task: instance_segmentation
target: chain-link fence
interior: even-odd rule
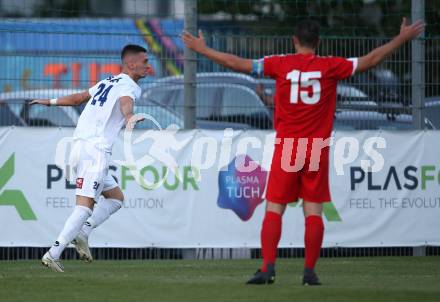
[[[0,63],[0,126],[51,126],[74,127],[83,108],[28,106],[28,100],[39,98],[52,98],[84,90],[103,78],[120,72],[120,49],[128,43],[143,45],[148,49],[150,61],[156,71],[156,77],[141,80],[142,96],[137,102],[135,111],[155,116],[163,128],[172,123],[184,128],[184,48],[179,36],[184,28],[184,1],[148,1],[142,0],[106,1],[105,8],[96,1],[61,1],[0,1]],[[207,0],[198,1],[198,27],[204,31],[208,46],[248,58],[260,58],[267,55],[293,52],[292,31],[294,25],[299,19],[312,18],[322,23],[322,38],[318,51],[320,55],[359,57],[387,41],[398,32],[401,17],[412,15],[411,5],[418,1],[385,0],[371,1],[309,1],[303,0],[261,1],[239,0],[231,1]],[[374,70],[353,77],[340,83],[337,90],[337,109],[335,115],[335,129],[353,130],[368,129],[414,129],[413,112],[423,109],[425,129],[440,129],[440,3],[436,1],[421,1],[427,24],[426,36],[421,38],[424,60],[418,62],[424,69],[424,79],[422,87],[415,86],[411,44],[407,44]],[[272,129],[275,87],[274,81],[232,73],[202,57],[198,57],[196,100],[196,127],[208,129]],[[260,249],[167,249],[153,248],[131,249],[101,248],[92,251],[96,259],[168,259],[255,258],[260,257]],[[439,247],[396,247],[352,248],[337,247],[322,250],[323,257],[350,256],[382,256],[439,255]],[[12,247],[0,249],[0,259],[39,259],[46,248]],[[280,257],[303,257],[303,249],[290,248],[279,250]],[[415,108],[412,89],[422,89],[424,97],[421,108]],[[72,249],[66,251],[66,258],[76,257]],[[139,126],[144,129],[153,125],[144,124]]]
[[[194,259],[198,260],[221,259],[257,259],[262,258],[261,249],[239,248],[202,248],[192,249],[145,247],[147,248],[91,248],[93,259],[98,260],[167,260]],[[357,248],[335,247],[322,249],[320,257],[324,258],[345,257],[368,257],[407,256],[440,256],[440,247],[436,246],[429,246],[413,247],[407,246],[405,247],[371,247]],[[0,260],[29,260],[40,259],[47,251],[47,247],[0,247]],[[304,258],[304,252],[303,248],[278,248],[277,258]],[[63,253],[62,259],[73,260],[78,259],[78,253],[72,248],[68,248]]]
[[[63,16],[76,18],[5,18],[0,23],[1,40],[0,61],[3,67],[0,76],[0,125],[33,126],[74,126],[81,109],[70,112],[67,119],[65,110],[27,108],[27,100],[42,97],[57,97],[73,91],[86,89],[104,77],[121,72],[119,53],[124,44],[132,43],[146,46],[157,75],[141,81],[143,96],[136,109],[140,112],[156,112],[163,128],[173,122],[183,127],[184,116],[183,45],[179,36],[183,29],[183,3],[170,0],[161,6],[152,1],[121,1],[122,4],[110,2],[108,9],[120,10],[116,13],[96,11],[96,4],[75,4],[71,1],[55,1],[55,7],[42,9],[44,2],[27,0],[20,5],[7,1],[3,3],[3,16],[25,14],[35,16]],[[294,23],[301,19],[313,18],[322,24],[322,40],[318,51],[320,55],[359,57],[387,41],[398,32],[401,16],[411,16],[411,1],[373,1],[369,4],[361,1],[347,1],[334,3],[330,1],[199,1],[198,6],[199,28],[203,29],[209,46],[248,58],[260,58],[267,55],[294,52],[291,34]],[[438,18],[440,6],[429,0],[425,5],[424,12],[428,25],[425,38],[421,38],[424,48],[424,62],[419,62],[425,70],[424,87],[413,86],[411,43],[409,43],[378,67],[366,73],[357,75],[339,84],[337,94],[337,110],[335,116],[335,129],[413,129],[413,110],[423,110],[424,117],[423,129],[440,128],[440,84],[440,62]],[[272,80],[238,76],[232,73],[219,75],[213,72],[230,72],[199,56],[197,72],[206,74],[197,78],[196,127],[214,129],[230,127],[237,129],[271,129],[275,86]],[[413,89],[424,89],[425,103],[413,105]],[[86,17],[78,19],[75,13]]]

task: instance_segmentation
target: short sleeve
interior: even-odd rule
[[[264,57],[264,75],[272,78],[276,78],[278,76],[279,72],[281,69],[280,67],[282,63],[282,60],[283,56],[279,56],[275,55],[274,56],[270,56]]]
[[[140,88],[129,85],[123,85],[119,87],[118,99],[119,98],[125,96],[127,96],[131,98],[134,101],[140,97]]]
[[[351,76],[355,73],[357,66],[358,59],[356,58],[350,58],[348,59],[340,57],[333,57],[331,62],[330,73],[331,71],[330,77],[337,79],[335,80],[340,80],[345,79]]]

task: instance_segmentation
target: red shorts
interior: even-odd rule
[[[281,162],[283,145],[278,143],[275,147],[266,193],[266,200],[276,203],[285,204],[295,202],[300,198],[306,201],[319,203],[330,202],[331,198],[329,186],[329,147],[323,149],[320,159],[318,171],[310,171],[310,154],[308,151],[305,158],[304,165],[302,169],[296,172],[289,172],[282,168]],[[291,164],[295,164],[296,155],[292,151]]]

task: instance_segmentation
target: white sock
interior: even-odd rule
[[[79,206],[77,205],[74,209],[72,213],[66,221],[63,229],[59,235],[54,245],[50,248],[49,252],[51,256],[55,259],[59,259],[62,252],[68,245],[77,235],[80,231],[82,226],[83,226],[85,221],[89,218],[93,211],[87,207],[83,206]]]
[[[115,199],[101,199],[95,206],[92,214],[87,220],[81,230],[81,233],[86,237],[88,237],[93,229],[99,226],[122,207],[122,201]]]

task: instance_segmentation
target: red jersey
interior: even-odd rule
[[[264,75],[276,80],[274,124],[278,137],[283,138],[287,137],[296,138],[326,138],[330,136],[333,126],[334,114],[336,103],[336,96],[337,82],[354,74],[358,59],[347,59],[339,57],[322,57],[311,54],[271,55],[264,58]]]

